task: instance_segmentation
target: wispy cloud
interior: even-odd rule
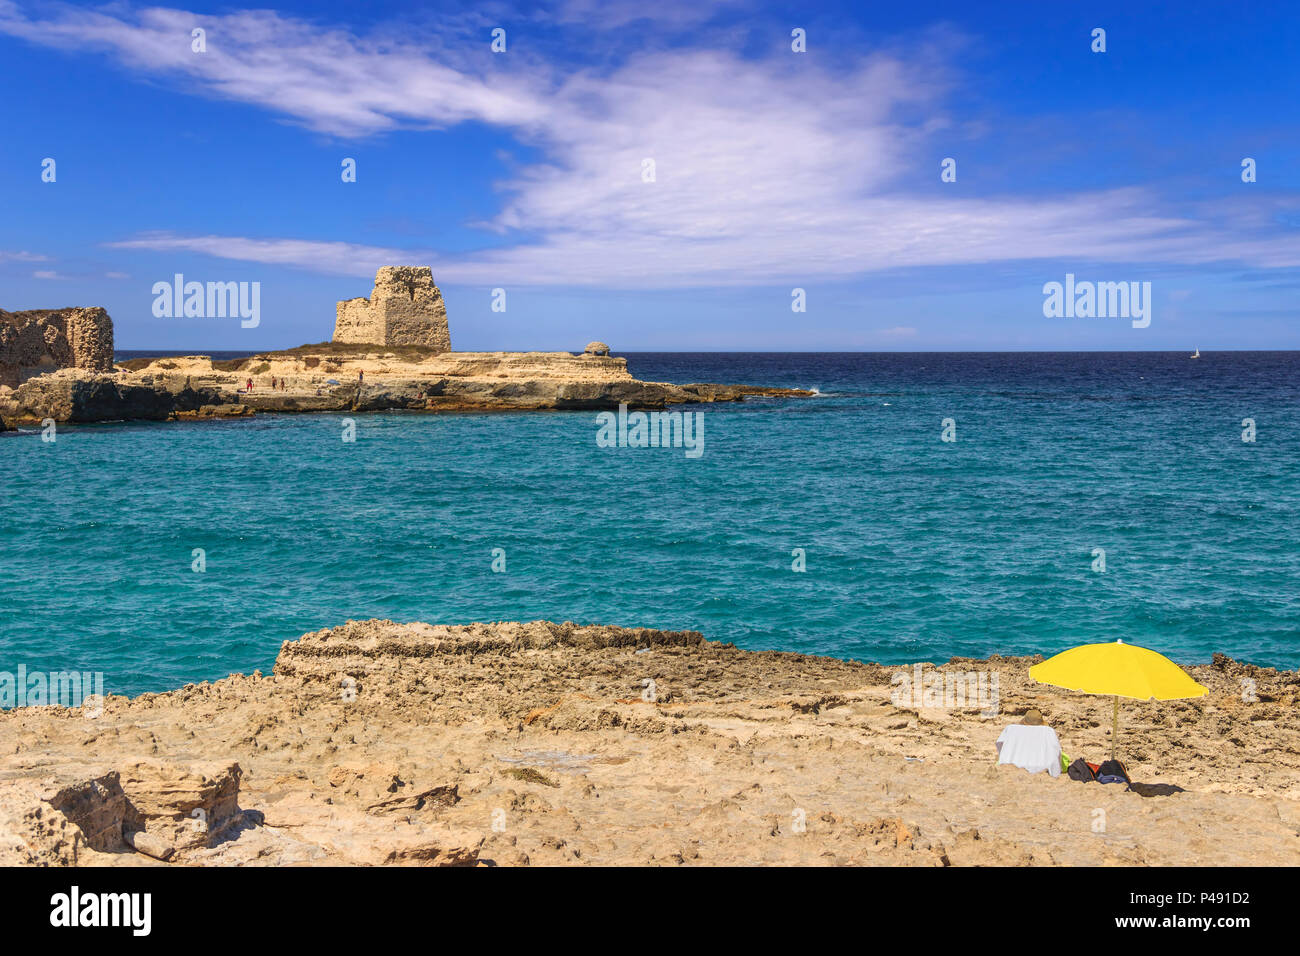
[[[296,239],[260,239],[225,236],[182,236],[160,232],[104,244],[110,248],[195,253],[225,259],[275,265],[288,265],[326,274],[372,276],[378,267],[400,261],[428,262],[437,255],[432,251],[389,248],[339,242]]]
[[[399,34],[364,39],[264,10],[213,16],[173,9],[150,8],[131,13],[118,3],[95,10],[55,3],[43,8],[49,15],[29,18],[16,3],[0,0],[0,32],[80,55],[88,51],[109,53],[130,71],[184,80],[194,93],[266,107],[321,132],[350,138],[405,126],[437,127],[474,119],[504,125],[524,124],[546,107],[543,90],[509,76],[475,76],[414,47]],[[193,52],[190,35],[195,28],[205,29],[206,52]]]
[[[207,17],[178,10],[57,7],[37,19],[0,0],[0,31],[68,51],[105,50],[130,70],[181,79],[198,94],[252,104],[323,133],[352,139],[400,128],[438,128],[472,120],[503,128],[545,157],[500,184],[501,208],[484,226],[500,235],[503,245],[470,254],[440,255],[436,249],[399,249],[288,237],[145,235],[114,243],[118,248],[171,249],[355,276],[391,261],[431,262],[445,282],[663,287],[847,278],[890,268],[1042,259],[1134,263],[1234,263],[1260,267],[1300,266],[1300,244],[1254,207],[1226,205],[1210,211],[1178,210],[1139,188],[1063,194],[1051,199],[964,198],[960,187],[940,184],[932,137],[943,127],[949,68],[933,51],[867,56],[829,71],[816,56],[787,53],[748,59],[721,49],[683,48],[642,51],[608,67],[570,69],[520,55],[506,69],[484,52],[488,38],[427,49],[391,36],[360,36],[265,11]],[[208,53],[191,53],[190,30],[198,24],[208,31]],[[654,182],[642,179],[646,159],[654,161]],[[640,7],[624,6],[630,23]]]

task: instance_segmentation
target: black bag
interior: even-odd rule
[[[1122,763],[1117,760],[1111,759],[1103,762],[1100,766],[1097,775],[1098,782],[1107,783],[1116,783],[1123,782],[1130,785],[1131,781]]]
[[[1082,782],[1091,782],[1097,779],[1087,762],[1082,758],[1077,758],[1071,763],[1067,769],[1067,774],[1070,779]]]

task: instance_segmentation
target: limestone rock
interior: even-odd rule
[[[0,787],[0,864],[77,865],[96,853],[123,853],[128,847],[165,862],[181,851],[210,847],[242,817],[237,804],[241,771],[235,762],[183,766],[169,763],[134,762],[122,769],[96,775],[55,777],[42,783],[24,782]]]
[[[453,827],[429,817],[447,806],[436,799],[424,806],[383,804],[362,809],[351,801],[333,802],[339,794],[321,800],[312,792],[293,792],[263,806],[265,827],[285,835],[299,845],[321,848],[326,858],[322,862],[352,865],[396,865],[457,866],[474,865],[484,842],[484,833],[471,828]],[[330,789],[355,783],[368,774],[392,778],[382,766],[335,767],[329,772]],[[410,800],[399,796],[398,801]],[[363,804],[370,798],[362,797]]]
[[[112,851],[122,846],[121,828],[125,802],[114,773],[63,784],[57,782],[7,781],[0,787],[0,865],[69,866],[92,862],[96,851]]]
[[[113,364],[113,328],[111,319],[103,308],[90,307],[24,311],[13,313],[0,310],[0,385],[18,386],[26,377],[61,368],[77,368],[95,371],[111,371]]]
[[[451,349],[446,309],[440,290],[434,285],[430,267],[386,266],[377,271],[371,296],[337,302],[334,343],[370,344],[396,346],[422,346],[437,352],[445,352]]]
[[[344,623],[283,643],[272,674],[239,675],[128,699],[111,695],[93,726],[74,708],[20,707],[0,711],[0,864],[183,865],[848,865],[1293,865],[1300,851],[1300,681],[1295,672],[1252,667],[1259,702],[1241,701],[1240,666],[1227,660],[1188,668],[1212,696],[1188,701],[1130,703],[1125,762],[1143,790],[1088,786],[993,763],[999,729],[1030,706],[1046,707],[1072,755],[1109,752],[1110,702],[1038,684],[1028,672],[1041,658],[954,659],[944,668],[997,671],[1003,719],[989,721],[976,709],[955,709],[941,722],[922,721],[893,703],[894,677],[912,669],[774,651],[750,651],[691,632],[538,621],[445,625],[369,620]],[[210,846],[194,845],[184,826],[200,805],[231,822]],[[120,818],[128,847],[106,852]],[[1107,835],[1090,829],[1100,807],[1109,818]],[[232,776],[240,766],[237,813]]]
[[[127,382],[106,374],[88,374],[74,370],[61,370],[31,378],[5,396],[0,396],[0,411],[16,420],[37,423],[48,417],[58,422],[80,423],[117,420],[166,420],[173,417],[199,417],[198,412],[206,406],[228,408],[231,414],[248,414],[247,410],[238,412],[228,400],[230,392],[208,387],[193,388],[184,382]]]
[[[478,831],[439,824],[398,824],[386,829],[369,830],[359,824],[334,832],[335,838],[342,837],[334,846],[349,864],[363,865],[470,866],[476,864],[485,836]]]
[[[147,831],[142,830],[128,833],[125,838],[127,843],[138,852],[164,862],[171,860],[177,850],[163,838]]]
[[[38,865],[43,866],[65,866],[77,863],[78,849],[85,843],[81,833],[65,816],[54,811],[43,801],[36,787],[29,783],[6,783],[0,790],[0,866]]]
[[[234,404],[226,403],[220,404],[202,404],[195,410],[178,409],[175,413],[176,419],[205,419],[249,417],[254,414],[253,408],[241,403]]]
[[[163,859],[171,855],[166,850],[183,850],[212,846],[240,817],[238,802],[241,769],[238,763],[212,763],[189,766],[141,761],[124,767],[120,773],[121,786],[129,803],[125,826],[128,841],[148,855]],[[149,835],[142,849],[137,833],[145,830]]]
[[[608,345],[599,341],[592,341],[585,347],[584,354],[598,356],[608,356],[610,349]]]
[[[439,352],[426,346],[393,346],[334,342],[263,353],[247,358],[215,361],[207,356],[144,358],[122,361],[111,374],[74,368],[57,369],[27,379],[17,388],[0,385],[0,415],[7,424],[30,427],[50,418],[57,422],[85,423],[98,421],[226,418],[265,413],[372,411],[399,409],[416,411],[617,409],[620,404],[639,409],[656,409],[678,404],[743,401],[747,396],[788,397],[811,395],[800,390],[707,384],[676,384],[638,381],[628,371],[626,359],[595,352]]]
[[[120,850],[123,845],[123,822],[127,814],[127,798],[121,787],[119,773],[112,772],[60,787],[43,797],[50,807],[59,812],[79,829],[86,845],[95,851],[110,852]]]

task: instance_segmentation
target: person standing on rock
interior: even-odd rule
[[[251,394],[253,387],[253,382],[250,376],[247,380],[246,387],[246,391]]]

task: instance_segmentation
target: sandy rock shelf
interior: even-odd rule
[[[136,360],[116,366],[111,373],[67,367],[31,377],[16,388],[0,385],[0,416],[12,424],[33,425],[49,418],[61,423],[137,420],[157,421],[318,412],[595,410],[619,407],[653,409],[688,403],[736,402],[752,397],[806,397],[812,394],[802,390],[756,386],[641,382],[628,374],[625,359],[587,353],[470,353],[436,352],[412,347],[393,352],[382,348],[328,344],[232,361],[215,361],[205,356]]]
[[[15,864],[177,865],[870,864],[897,865],[1300,864],[1300,681],[1295,673],[1249,667],[1223,658],[1191,672],[1212,691],[1202,700],[1126,705],[1125,756],[1135,780],[1164,785],[1148,795],[993,765],[993,743],[1002,727],[1033,706],[1057,729],[1067,752],[1096,759],[1108,752],[1109,702],[1045,687],[1028,679],[1029,658],[953,661],[944,671],[994,670],[1000,677],[1000,715],[984,720],[977,709],[895,706],[892,679],[909,670],[793,654],[747,652],[696,634],[541,622],[438,626],[366,620],[308,634],[283,645],[272,675],[240,676],[132,699],[110,697],[98,719],[60,708],[27,708],[0,713],[0,862]],[[1242,701],[1242,679],[1252,680],[1256,700]]]

